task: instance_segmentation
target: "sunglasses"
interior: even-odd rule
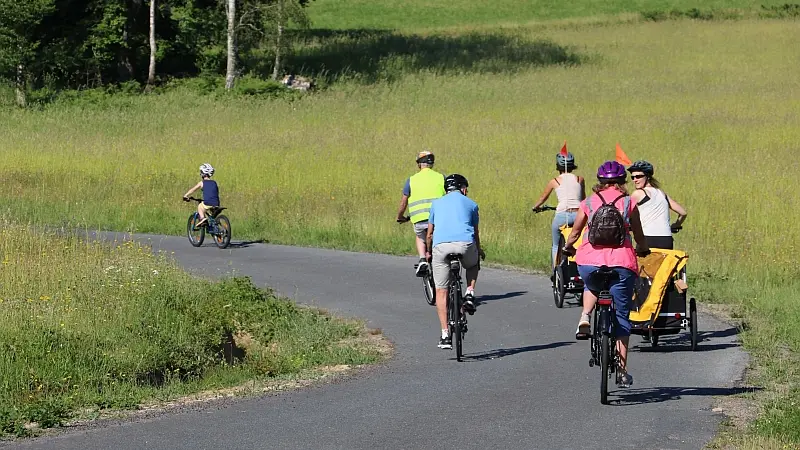
[[[637,179],[646,178],[646,175],[632,175],[631,178],[635,180]]]

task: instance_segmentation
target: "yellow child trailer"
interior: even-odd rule
[[[693,297],[687,302],[686,266],[688,255],[684,252],[679,250],[651,249],[651,254],[639,259],[639,277],[637,281],[633,305],[630,315],[632,326],[631,333],[649,337],[653,347],[658,346],[659,336],[679,333],[688,329],[691,334],[691,350],[696,351],[698,344],[698,323],[696,301]]]

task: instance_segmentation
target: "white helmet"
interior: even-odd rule
[[[213,176],[215,169],[210,164],[206,163],[203,163],[199,168],[201,175],[204,175]]]

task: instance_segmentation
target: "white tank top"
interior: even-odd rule
[[[672,236],[670,225],[670,215],[669,202],[665,193],[659,189],[651,187],[645,187],[644,190],[649,199],[638,205],[641,223],[644,235],[649,236]]]
[[[577,209],[580,207],[581,197],[581,186],[576,175],[569,173],[563,173],[556,178],[557,182],[559,183],[555,190],[558,201],[556,212],[562,212],[571,209]]]

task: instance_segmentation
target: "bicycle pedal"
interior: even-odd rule
[[[581,333],[576,333],[575,337],[577,341],[578,340],[589,340],[591,336],[589,335],[591,334]]]

